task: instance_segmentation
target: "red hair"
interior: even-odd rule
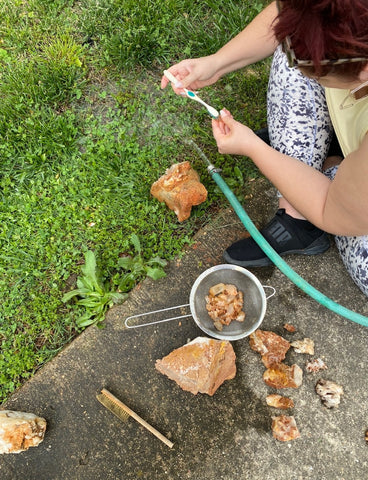
[[[334,66],[320,66],[319,61],[326,59],[331,59],[361,57],[368,59],[368,0],[281,0],[281,9],[274,25],[275,36],[281,43],[288,35],[291,40],[292,47],[298,59],[312,60],[315,66],[305,68],[310,75],[320,77],[329,73],[334,73],[351,77],[357,77],[367,62],[348,63]]]

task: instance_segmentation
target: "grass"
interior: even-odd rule
[[[204,55],[215,51],[257,14],[265,2],[231,0],[227,3],[225,15],[221,5],[214,1],[134,0],[1,0],[0,11],[0,228],[0,402],[5,401],[11,393],[77,335],[85,325],[79,319],[86,315],[86,300],[64,302],[65,295],[82,285],[84,262],[93,253],[100,276],[98,289],[105,295],[104,311],[119,289],[125,293],[146,275],[181,253],[196,232],[225,200],[209,177],[195,150],[185,142],[185,137],[194,140],[211,160],[223,170],[223,176],[240,197],[247,192],[248,180],[259,174],[248,159],[218,155],[212,136],[209,117],[199,105],[174,95],[170,90],[160,91],[159,84],[162,70],[183,57]],[[265,96],[268,68],[267,62],[228,76],[202,92],[202,97],[217,108],[228,107],[237,118],[255,129],[265,125]],[[195,208],[189,221],[179,224],[174,213],[150,197],[150,186],[171,164],[189,159],[209,191],[207,203]]]

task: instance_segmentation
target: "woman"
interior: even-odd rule
[[[236,121],[226,109],[222,110],[220,119],[212,122],[213,133],[220,153],[248,156],[279,191],[279,209],[275,217],[260,231],[279,254],[299,253],[307,255],[321,253],[330,246],[325,232],[335,235],[336,243],[347,270],[363,292],[368,296],[368,134],[368,4],[368,0],[286,0],[271,3],[238,35],[212,56],[185,60],[171,67],[170,71],[181,83],[172,88],[180,94],[180,87],[195,89],[212,84],[224,75],[274,54],[270,75],[268,94],[268,119],[270,146],[264,142],[246,126]],[[227,262],[247,267],[267,265],[271,262],[254,241],[250,238],[241,240],[230,246],[223,255]],[[345,157],[327,157],[334,129]],[[165,87],[168,81],[163,77],[161,85]]]

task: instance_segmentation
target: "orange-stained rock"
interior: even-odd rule
[[[308,338],[304,338],[303,340],[297,340],[292,342],[291,345],[294,349],[296,353],[302,353],[307,354],[314,355],[314,342],[312,339]]]
[[[300,433],[297,427],[294,416],[290,416],[282,415],[277,417],[273,417],[272,422],[272,429],[274,438],[280,441],[288,441],[296,439],[300,437]]]
[[[234,378],[236,374],[235,354],[232,346],[229,341],[223,341],[202,337],[198,337],[189,343],[175,350],[160,360],[157,360],[155,365],[157,370],[176,382],[183,390],[189,391],[194,394],[201,393],[205,393],[212,396],[222,383],[226,380]]]
[[[311,360],[306,363],[306,368],[307,372],[312,373],[316,373],[320,371],[320,370],[324,370],[328,368],[324,361],[320,358],[316,358],[316,359]]]
[[[209,289],[209,294],[205,296],[206,304],[206,309],[210,317],[214,321],[214,325],[217,330],[222,331],[224,325],[227,326],[233,321],[243,322],[246,316],[245,312],[242,310],[243,306],[243,298],[244,300],[243,292],[238,290],[236,285],[220,283],[213,286]]]
[[[275,408],[282,409],[287,409],[292,408],[294,407],[294,403],[292,399],[276,394],[271,394],[266,397],[266,401],[267,405]]]
[[[286,322],[283,326],[284,329],[291,333],[294,333],[296,331],[296,327],[294,325],[287,323]]]
[[[295,364],[291,366],[281,363],[274,365],[266,370],[263,375],[263,378],[266,384],[271,387],[276,389],[287,388],[298,388],[302,383],[303,376],[303,372],[301,368]]]
[[[258,329],[249,336],[250,347],[255,351],[261,354],[262,358],[262,361],[267,368],[279,363],[285,358],[286,354],[290,347],[290,343],[282,337],[270,331],[265,331]]]
[[[7,453],[19,453],[26,450],[30,447],[36,446],[43,441],[46,428],[46,420],[31,413],[27,413],[8,410],[2,410],[0,413],[0,454]]]
[[[180,223],[190,217],[192,206],[198,205],[204,202],[207,197],[207,191],[203,184],[201,184],[198,173],[191,167],[190,162],[186,161],[171,166],[151,187],[150,193],[161,202],[165,202],[169,209],[174,211]]]

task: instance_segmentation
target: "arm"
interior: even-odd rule
[[[179,80],[181,80],[182,86],[194,90],[215,83],[219,78],[227,73],[234,71],[261,60],[271,55],[277,47],[277,42],[273,35],[272,24],[278,14],[276,3],[272,2],[241,32],[231,40],[215,54],[195,59],[187,59],[173,66],[168,70]],[[165,88],[169,82],[166,77],[162,77],[161,84],[161,88]],[[179,93],[181,89],[173,89]]]
[[[283,154],[270,147],[260,139],[247,127],[237,122],[228,113],[219,120],[212,122],[214,136],[217,142],[220,153],[225,153],[243,155],[250,157],[260,170],[280,191],[287,201],[311,222],[318,227],[332,234],[351,236],[368,235],[368,134],[358,150],[347,156],[341,164],[334,180],[330,180],[322,173],[296,159]]]
[[[333,219],[335,225],[347,235],[368,235],[368,135],[366,134],[364,139],[358,150],[348,155],[340,165],[335,177],[330,186],[326,200],[323,213],[323,217],[327,219]]]

